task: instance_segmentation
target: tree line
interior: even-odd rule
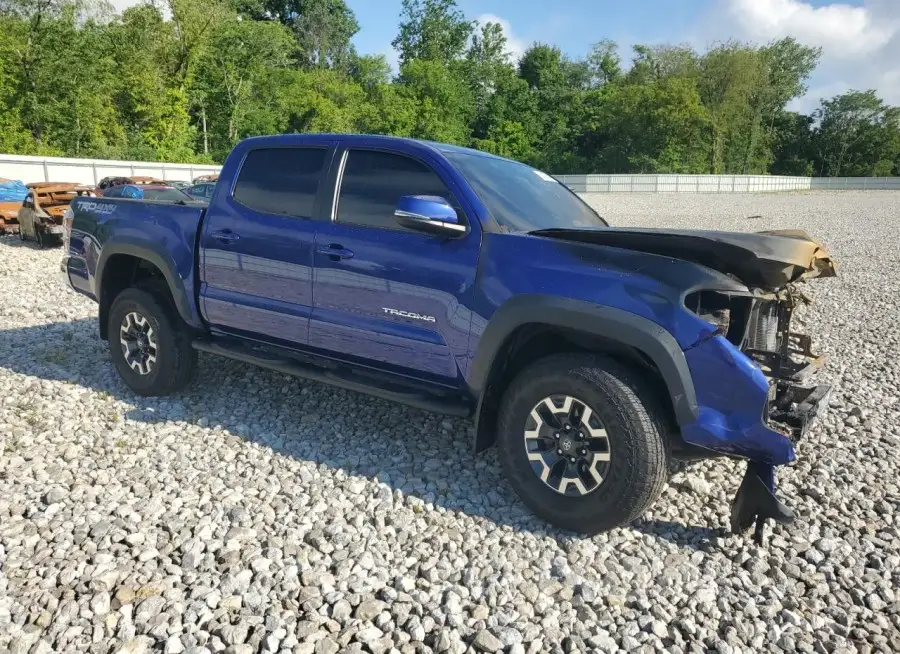
[[[872,90],[853,91],[825,100],[809,115],[787,110],[792,100],[804,95],[822,52],[787,38],[762,45],[732,41],[716,43],[702,53],[686,45],[637,45],[625,61],[614,42],[600,39],[584,58],[570,58],[554,45],[535,42],[515,61],[498,23],[479,24],[466,17],[453,0],[404,0],[394,45],[399,55],[399,70],[393,75],[385,56],[358,53],[351,42],[360,25],[344,0],[151,0],[117,13],[108,4],[82,0],[0,0],[0,152],[182,162],[221,162],[236,141],[252,135],[291,132],[357,132],[400,135],[466,145],[528,162],[552,173],[639,173],[786,174],[828,176],[900,175],[900,108],[889,106]]]

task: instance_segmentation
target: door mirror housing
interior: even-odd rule
[[[462,224],[455,209],[443,198],[438,196],[402,196],[398,202],[394,213],[396,221],[404,227],[431,234],[447,236],[463,236],[466,232],[466,226]]]

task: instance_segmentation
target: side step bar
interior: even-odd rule
[[[462,398],[454,399],[375,386],[365,378],[349,370],[343,371],[328,370],[287,358],[258,354],[238,344],[234,345],[206,340],[194,340],[191,345],[195,350],[221,356],[282,373],[332,385],[432,412],[461,417],[468,417],[472,415],[472,408]]]

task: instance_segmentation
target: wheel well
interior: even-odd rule
[[[158,267],[146,260],[135,256],[124,254],[117,254],[110,256],[104,267],[100,286],[99,315],[100,337],[105,340],[108,338],[108,319],[109,311],[115,298],[123,291],[129,288],[136,288],[153,289],[156,294],[161,293],[171,297],[165,277]]]
[[[670,426],[670,433],[677,433],[677,423],[672,402],[661,373],[651,359],[638,349],[614,340],[578,330],[551,325],[533,323],[520,326],[508,336],[496,354],[487,379],[478,413],[475,449],[477,453],[491,447],[496,442],[496,427],[500,401],[507,386],[524,368],[534,361],[551,355],[574,352],[601,353],[639,371],[665,414]]]

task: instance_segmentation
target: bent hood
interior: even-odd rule
[[[750,233],[697,230],[665,230],[648,228],[628,229],[611,227],[607,228],[537,230],[531,233],[538,236],[614,247],[656,254],[689,261],[732,275],[748,286],[770,289],[776,289],[796,281],[818,277],[835,277],[836,266],[824,246],[801,230],[781,230]]]

